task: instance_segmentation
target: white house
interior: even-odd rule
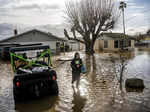
[[[40,43],[44,44],[49,45],[51,49],[55,52],[57,51],[61,42],[64,42],[64,40],[55,36],[50,33],[43,32],[35,29],[32,30],[19,34],[18,35],[16,29],[14,32],[14,36],[8,38],[1,41],[0,40],[0,44],[10,43],[13,44],[11,43],[16,44],[25,44],[36,43]]]
[[[103,33],[101,37],[98,39],[97,39],[95,44],[94,49],[98,51],[100,50],[107,51],[119,51],[123,46],[127,49],[129,50],[133,50],[134,49],[134,45],[135,41],[134,38],[131,37],[127,35],[124,36],[124,34],[118,33]]]
[[[70,50],[75,51],[80,50],[80,43],[76,41],[71,40],[67,40],[69,41],[65,44],[68,44],[70,49]]]

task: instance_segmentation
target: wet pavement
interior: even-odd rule
[[[120,70],[122,66],[119,54],[115,54],[105,53],[99,54],[97,53],[93,56],[86,55],[81,51],[81,57],[87,69],[87,73],[81,75],[79,88],[76,88],[76,86],[72,86],[71,81],[72,78],[71,73],[70,61],[67,61],[59,65],[56,69],[58,76],[59,96],[50,96],[42,98],[37,100],[20,103],[16,104],[16,110],[14,109],[15,107],[13,99],[13,95],[12,82],[13,74],[11,71],[10,63],[6,62],[0,61],[0,102],[0,112],[150,112],[150,68],[150,52],[146,51],[141,51],[135,50],[135,52],[130,53],[122,54],[126,59],[124,63],[125,67],[123,73],[122,91],[120,90],[120,86],[118,81],[120,77]],[[146,87],[143,92],[126,92],[126,89],[124,87],[124,83],[127,78],[136,78],[134,77],[143,79]],[[61,58],[68,60],[73,57],[73,53],[66,53],[65,55],[60,57]]]

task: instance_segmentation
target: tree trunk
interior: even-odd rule
[[[86,53],[90,55],[93,55],[95,53],[94,48],[94,43],[92,42],[86,42],[85,47]]]

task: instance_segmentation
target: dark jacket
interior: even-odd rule
[[[82,60],[80,59],[73,59],[71,63],[72,71],[73,72],[80,72],[81,73]]]

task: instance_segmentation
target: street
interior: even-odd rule
[[[87,74],[81,74],[79,88],[77,88],[71,84],[72,76],[71,72],[70,61],[66,61],[60,65],[56,68],[58,80],[59,92],[59,96],[49,96],[39,99],[33,101],[29,101],[21,103],[14,105],[12,83],[13,75],[11,71],[11,67],[9,63],[1,61],[0,66],[0,112],[149,112],[150,110],[150,69],[149,70],[150,64],[150,53],[147,51],[141,51],[135,50],[135,52],[129,53],[126,56],[126,65],[125,69],[123,73],[123,91],[120,90],[118,81],[119,67],[120,61],[117,54],[101,53],[97,53],[93,56],[86,55],[81,51],[81,57],[87,69]],[[124,85],[125,80],[131,77],[137,77],[143,79],[146,87],[142,93],[135,92],[126,92]],[[74,53],[70,52],[70,53],[63,54],[59,57],[67,60],[73,58]],[[16,110],[15,109],[16,106]]]

